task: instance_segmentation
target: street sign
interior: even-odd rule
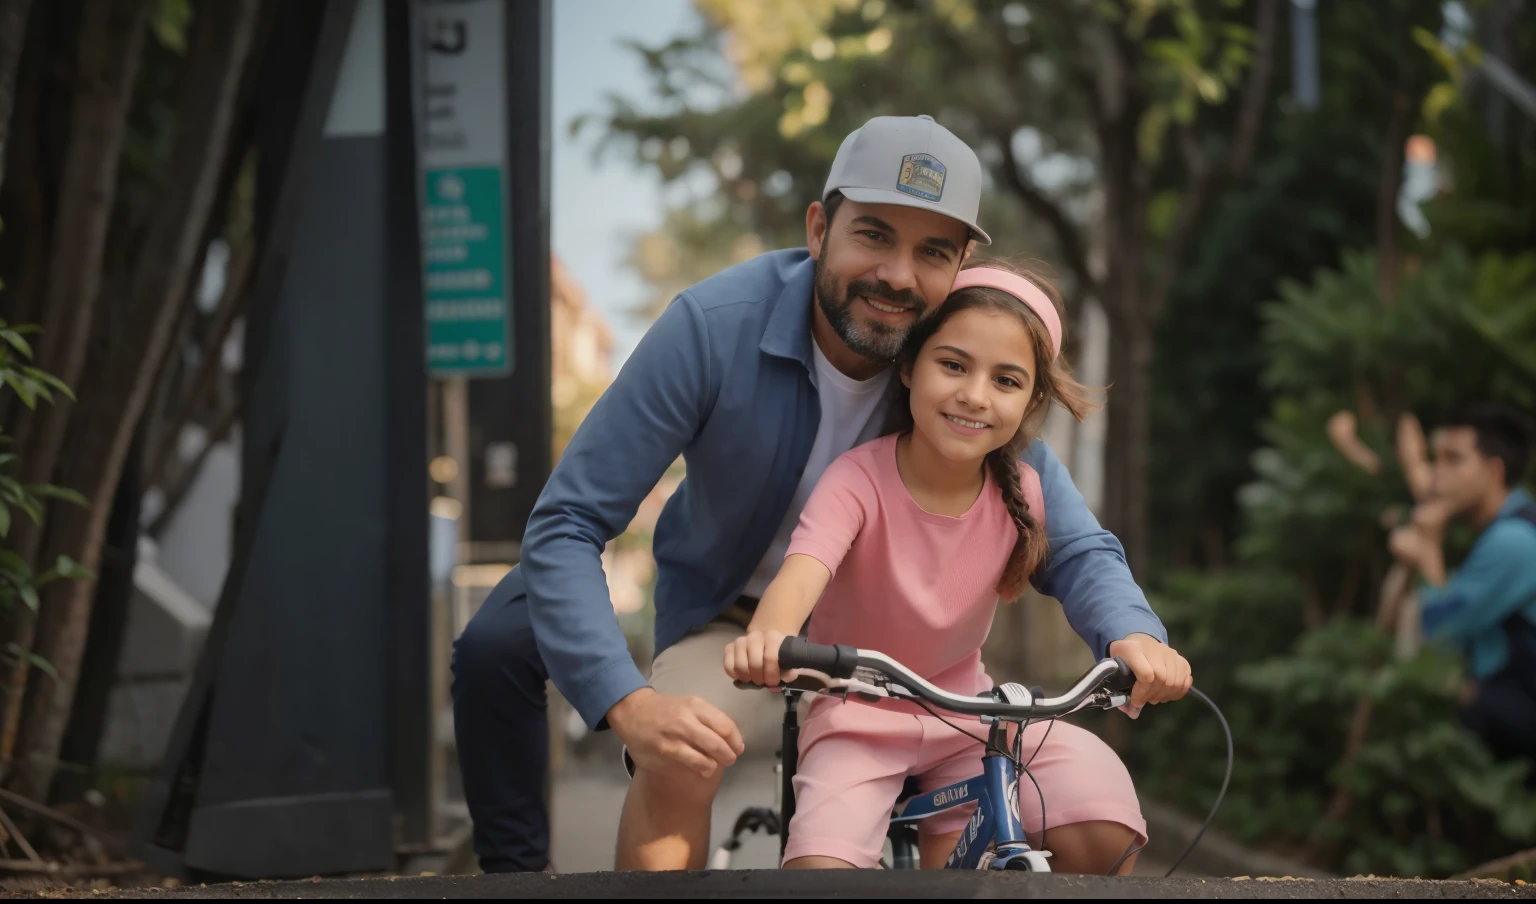
[[[417,120],[427,367],[435,377],[505,376],[513,370],[507,163],[505,24],[505,0],[414,0],[416,64],[413,68]]]

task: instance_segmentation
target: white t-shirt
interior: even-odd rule
[[[814,487],[827,467],[837,458],[854,447],[878,437],[883,426],[889,385],[894,371],[888,370],[868,380],[860,381],[848,377],[831,364],[813,339],[812,346],[814,365],[810,375],[820,402],[820,419],[815,439],[795,493],[771,544],[743,591],[744,595],[760,598],[781,567],[802,511]]]

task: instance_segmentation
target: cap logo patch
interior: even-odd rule
[[[903,157],[899,178],[896,186],[898,190],[932,202],[938,202],[942,194],[947,168],[939,161],[929,154],[912,154]]]

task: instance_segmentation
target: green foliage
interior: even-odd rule
[[[149,8],[149,33],[154,39],[145,41],[132,104],[129,111],[117,187],[119,202],[113,206],[113,228],[132,235],[146,228],[149,211],[155,210],[166,183],[179,175],[169,172],[170,154],[175,135],[177,106],[187,68],[185,52],[194,10],[192,0],[153,0]],[[126,262],[110,259],[109,265],[120,267]]]
[[[1290,652],[1237,670],[1233,691],[1263,708],[1269,723],[1258,737],[1289,739],[1289,748],[1270,764],[1271,780],[1310,801],[1301,811],[1253,807],[1245,833],[1256,839],[1310,839],[1335,852],[1333,865],[1349,873],[1387,873],[1406,876],[1445,875],[1467,869],[1495,848],[1514,849],[1536,839],[1536,794],[1525,786],[1530,767],[1523,763],[1496,764],[1478,741],[1456,725],[1452,706],[1461,679],[1456,661],[1434,650],[1408,661],[1393,660],[1390,640],[1363,619],[1342,619],[1303,634]],[[1358,700],[1372,703],[1369,739],[1349,763],[1338,760]],[[1333,791],[1330,786],[1343,786],[1357,801],[1343,819],[1327,820],[1321,810]]]
[[[1514,255],[1536,247],[1536,149],[1528,140],[1523,151],[1516,142],[1501,142],[1482,127],[1478,111],[1460,105],[1441,114],[1427,131],[1434,140],[1448,189],[1422,206],[1432,229],[1426,243],[1431,249],[1453,244]],[[1531,42],[1536,51],[1536,35]]]
[[[1152,522],[1163,526],[1154,537],[1155,560],[1175,569],[1197,564],[1216,568],[1227,562],[1238,527],[1237,489],[1254,477],[1249,459],[1262,442],[1258,427],[1270,406],[1271,393],[1260,383],[1264,365],[1261,304],[1273,298],[1276,284],[1340,265],[1342,252],[1369,244],[1373,235],[1379,146],[1373,135],[1350,118],[1294,114],[1273,117],[1248,177],[1229,192],[1204,226],[1157,333],[1154,372],[1151,507]]]
[[[1295,108],[1287,81],[1290,29],[1281,27],[1274,96],[1249,174],[1227,193],[1202,225],[1158,330],[1153,371],[1153,433],[1149,492],[1152,522],[1161,526],[1153,539],[1154,568],[1221,567],[1230,562],[1241,516],[1235,492],[1254,477],[1250,457],[1265,441],[1258,428],[1272,406],[1273,394],[1263,383],[1262,308],[1284,280],[1309,281],[1317,271],[1340,268],[1345,252],[1367,249],[1376,239],[1376,204],[1387,116],[1397,90],[1420,91],[1444,74],[1439,64],[1413,36],[1419,31],[1439,35],[1445,24],[1438,0],[1385,0],[1363,4],[1317,4],[1321,83],[1320,108],[1310,112]],[[1233,131],[1234,104],[1209,108],[1198,120],[1203,143],[1214,144]],[[1441,147],[1460,139],[1466,122],[1447,118]],[[1184,175],[1174,159],[1159,174],[1172,189],[1182,185]],[[1455,198],[1465,195],[1460,175],[1454,175]],[[1446,233],[1437,223],[1434,241]]]
[[[1273,353],[1264,379],[1272,390],[1308,399],[1336,399],[1340,388],[1351,393],[1359,385],[1378,390],[1374,398],[1399,411],[1410,399],[1413,407],[1432,416],[1473,395],[1492,395],[1530,409],[1536,402],[1536,372],[1531,355],[1536,349],[1536,255],[1485,254],[1476,258],[1454,246],[1403,283],[1398,300],[1383,304],[1374,288],[1376,264],[1372,255],[1349,255],[1339,272],[1321,274],[1312,287],[1287,284],[1280,289],[1284,302],[1270,310],[1267,342]]]
[[[151,11],[150,24],[158,42],[163,46],[178,53],[185,52],[186,35],[192,16],[192,5],[190,0],[157,0]]]
[[[39,331],[33,325],[11,325],[0,319],[0,383],[9,388],[29,408],[35,408],[39,401],[54,403],[56,392],[72,400],[70,389],[52,375],[29,365],[33,352],[25,336]],[[52,566],[37,574],[23,557],[8,549],[0,548],[0,618],[10,618],[19,604],[36,613],[39,607],[38,588],[60,578],[89,579],[91,574],[67,556],[60,556]],[[14,452],[0,453],[0,539],[7,537],[18,512],[40,525],[47,500],[54,499],[85,507],[87,501],[75,491],[49,484],[24,483],[15,476],[18,459]],[[6,652],[11,657],[24,655],[47,672],[52,668],[28,651],[12,649]],[[9,445],[11,439],[0,432],[0,444]]]
[[[1346,874],[1452,875],[1497,854],[1536,842],[1536,795],[1527,786],[1529,767],[1522,763],[1495,763],[1478,741],[1455,724],[1453,709],[1460,674],[1455,660],[1433,649],[1408,661],[1393,661],[1390,640],[1365,621],[1346,617],[1309,632],[1301,630],[1298,583],[1286,573],[1255,568],[1214,576],[1189,572],[1173,574],[1154,604],[1196,669],[1199,685],[1225,708],[1236,743],[1233,781],[1216,825],[1241,842],[1317,859]],[[1209,807],[1224,773],[1220,728],[1204,709],[1186,705],[1150,709],[1136,724],[1133,745],[1124,752],[1142,793],[1198,813]],[[1351,763],[1339,761],[1354,709],[1361,696],[1373,701],[1370,737]],[[1324,818],[1336,784],[1349,789],[1355,802],[1342,821]]]
[[[1377,582],[1386,565],[1379,516],[1385,509],[1408,502],[1395,468],[1391,430],[1398,413],[1410,410],[1431,423],[1454,405],[1477,398],[1496,398],[1530,410],[1536,406],[1536,372],[1528,366],[1536,347],[1536,257],[1472,256],[1454,248],[1402,284],[1398,300],[1384,305],[1375,292],[1375,259],[1369,254],[1347,254],[1341,270],[1321,273],[1312,286],[1283,285],[1281,302],[1267,310],[1266,345],[1270,352],[1263,382],[1278,397],[1262,435],[1268,445],[1251,459],[1257,479],[1241,492],[1248,527],[1238,547],[1243,559],[1298,569],[1324,581],[1330,575],[1339,579],[1330,611],[1352,611],[1371,602],[1364,592]],[[1364,474],[1339,455],[1324,434],[1325,419],[1344,408],[1362,412],[1362,438],[1377,451],[1386,470],[1378,479]]]

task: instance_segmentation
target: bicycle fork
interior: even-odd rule
[[[983,758],[984,776],[988,798],[992,805],[994,849],[983,856],[978,868],[1004,869],[1037,868],[1036,864],[1043,866],[1039,859],[1050,855],[1043,852],[1036,852],[1030,847],[1020,813],[1020,771],[1012,759],[999,751],[1008,749],[1007,724],[996,720],[990,728],[988,749]]]

